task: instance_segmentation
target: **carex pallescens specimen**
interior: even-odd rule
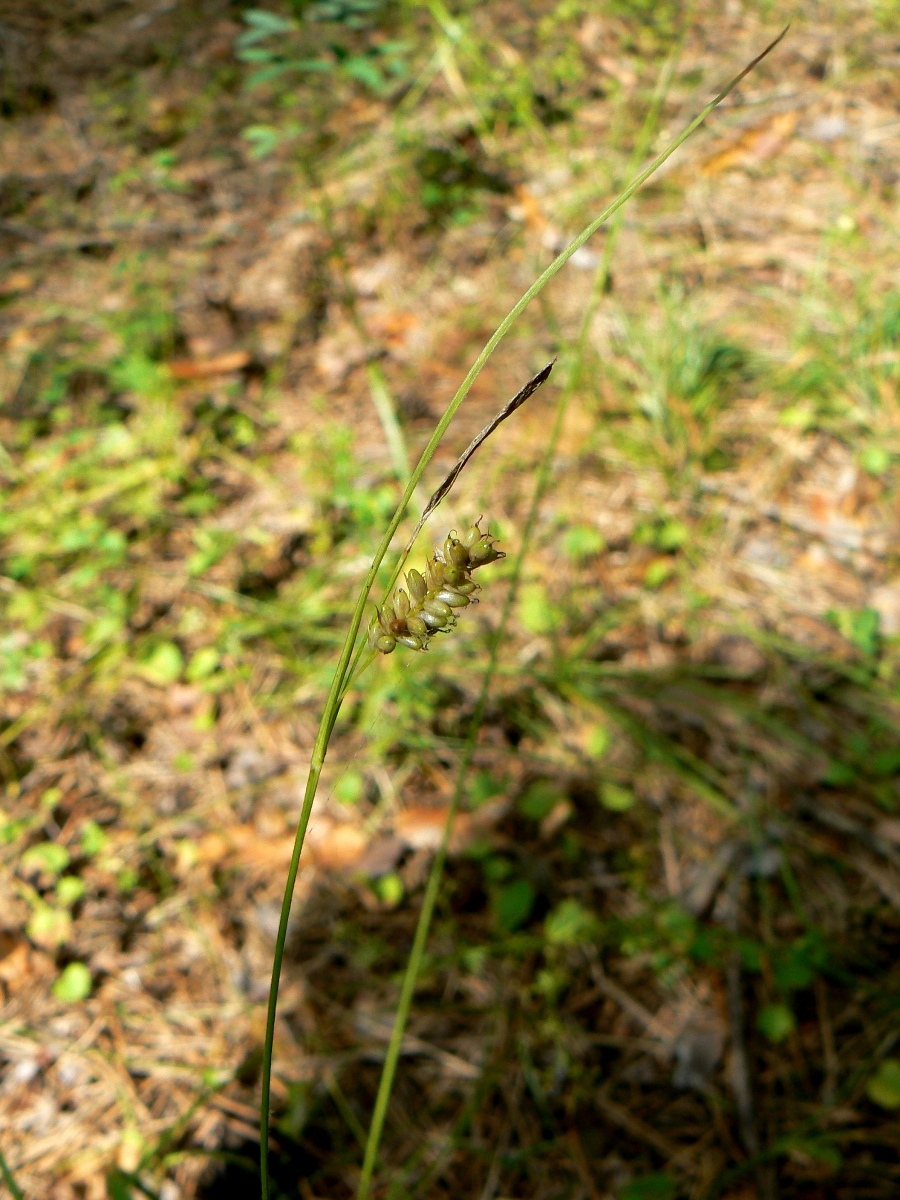
[[[561,252],[531,284],[498,325],[468,371],[430,437],[412,473],[362,583],[329,692],[314,745],[283,898],[275,944],[261,1072],[260,1169],[262,1200],[271,1200],[271,1182],[269,1172],[269,1124],[278,993],[294,890],[304,841],[331,737],[357,663],[356,640],[373,584],[415,490],[450,423],[488,359],[522,312],[584,243],[610,219],[706,119],[713,110],[785,36],[787,28],[736,75],[656,157]],[[430,923],[437,900],[441,873],[449,837],[449,822],[428,883],[408,967],[402,986],[400,1003],[376,1100],[356,1200],[368,1200],[396,1068]],[[452,486],[453,473],[428,504],[424,519]],[[397,564],[393,578],[397,578],[419,525]],[[459,464],[460,470],[482,440],[481,434]],[[487,693],[485,687],[479,709],[482,713]],[[389,631],[380,630],[378,636],[388,637]],[[456,803],[449,809],[451,816],[456,810]]]
[[[383,608],[378,608],[369,625],[368,635],[371,647],[385,654],[391,653],[399,644],[418,651],[426,650],[430,637],[437,632],[448,631],[456,624],[455,611],[477,601],[474,595],[479,586],[471,579],[472,572],[479,567],[503,558],[505,554],[494,547],[496,539],[482,530],[477,520],[460,538],[453,530],[444,541],[443,548],[427,562],[424,574],[411,568],[405,576],[406,588],[398,587]]]

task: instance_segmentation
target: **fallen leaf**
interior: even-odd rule
[[[395,821],[395,834],[412,849],[419,850],[436,851],[440,845],[449,810],[449,806],[433,807],[421,805],[411,807],[399,813]],[[470,819],[467,813],[460,813],[456,816],[450,844],[454,846],[465,839]]]
[[[549,839],[565,824],[574,813],[574,807],[568,799],[559,800],[540,823],[539,830],[542,838]]]
[[[117,1152],[117,1165],[122,1172],[131,1173],[135,1172],[140,1164],[144,1149],[144,1143],[142,1137],[136,1129],[126,1129],[122,1135]]]
[[[184,381],[213,377],[238,371],[247,366],[250,361],[250,354],[244,350],[234,350],[203,359],[185,359],[172,361],[168,364],[171,375],[176,379]]]
[[[516,203],[509,208],[508,212],[510,217],[515,220],[521,220],[530,231],[541,231],[549,224],[539,201],[524,185],[518,185],[515,191]]]
[[[894,580],[875,589],[869,599],[869,607],[873,608],[879,614],[881,634],[892,637],[900,633],[900,580]]]
[[[31,973],[31,952],[28,942],[9,933],[1,933],[0,938],[0,983],[6,984],[10,991],[16,990],[28,977]]]
[[[379,315],[373,318],[370,323],[372,332],[376,337],[380,336],[387,344],[395,348],[402,345],[406,340],[408,333],[418,324],[419,318],[412,312],[405,310],[397,310]]]
[[[368,845],[368,839],[361,829],[351,824],[336,824],[329,829],[310,848],[310,855],[316,864],[327,869],[338,870],[346,870],[359,864]]]
[[[702,165],[701,172],[705,175],[714,175],[731,168],[761,163],[777,154],[793,133],[798,123],[798,113],[790,111],[773,115],[765,121],[743,132],[736,142],[729,147],[715,154]]]
[[[31,275],[21,271],[16,271],[7,276],[0,284],[0,295],[9,296],[30,291],[34,286],[34,280]]]
[[[875,832],[883,839],[900,847],[900,819],[894,818],[888,818],[881,821],[876,825]],[[0,970],[2,970],[2,965],[0,965]]]

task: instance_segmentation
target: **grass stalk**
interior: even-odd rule
[[[25,1200],[24,1194],[18,1185],[7,1163],[6,1158],[0,1149],[0,1175],[7,1189],[14,1200]]]
[[[405,971],[395,1019],[375,1102],[356,1199],[368,1200],[388,1107],[417,982],[445,866],[454,822],[459,808],[503,642],[542,500],[548,488],[555,454],[570,400],[578,385],[591,321],[603,296],[615,242],[621,223],[621,209],[608,236],[576,338],[575,351],[557,403],[551,435],[539,467],[520,545],[498,625],[491,642],[491,651],[469,727],[439,848],[432,863],[410,953]],[[626,172],[626,177],[630,176],[650,140],[676,61],[674,54],[666,61]]]
[[[416,985],[439,892],[454,822],[459,808],[498,661],[521,577],[521,572],[536,520],[540,502],[545,492],[571,389],[565,388],[557,405],[552,433],[540,467],[519,550],[515,560],[500,619],[492,639],[489,659],[471,719],[439,847],[431,866],[401,989],[397,1010],[374,1107],[356,1200],[368,1200],[386,1115]]]
[[[268,1137],[272,1071],[278,994],[291,906],[302,848],[331,735],[339,713],[348,672],[370,592],[416,488],[452,420],[487,361],[523,311],[580,247],[611,218],[699,127],[710,113],[784,37],[786,29],[743,69],[713,98],[673,141],[636,176],[602,212],[581,231],[528,288],[497,327],[467,373],[437,425],[412,472],[394,514],[385,531],[361,587],[323,711],[313,751],[284,892],[274,950],[261,1075],[261,1123],[260,1146],[261,1193],[263,1200],[270,1200]],[[393,572],[396,580],[404,562],[402,554]]]

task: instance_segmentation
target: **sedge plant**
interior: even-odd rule
[[[492,635],[489,658],[468,730],[437,854],[433,859],[406,969],[364,1152],[364,1159],[356,1200],[368,1200],[388,1106],[410,1011],[456,818],[504,638],[517,596],[523,568],[542,501],[550,482],[552,466],[571,397],[580,384],[591,322],[606,288],[613,251],[621,225],[622,208],[613,217],[573,349],[566,376],[557,401],[550,437],[541,459],[519,547],[497,628]],[[650,141],[677,61],[677,49],[665,62],[648,111],[626,170],[626,179],[632,176]],[[380,611],[369,638],[378,637],[384,628]],[[452,561],[454,548],[448,538],[443,558]],[[477,524],[468,531],[468,540],[476,545]],[[484,545],[482,550],[497,554],[491,547]],[[468,560],[456,553],[461,563]]]
[[[484,365],[524,310],[589,238],[608,222],[709,116],[719,103],[765,58],[786,35],[786,29],[736,75],[664,149],[566,247],[531,284],[494,331],[468,371],[435,428],[409,478],[396,509],[384,533],[362,583],[319,724],[287,876],[275,943],[262,1064],[260,1158],[262,1199],[271,1200],[268,1148],[271,1082],[277,1002],[292,900],[302,849],[330,740],[347,690],[367,645],[357,643],[372,587],[415,492],[446,431]],[[439,890],[454,808],[453,804],[441,844],[428,879],[374,1111],[357,1198],[367,1200],[391,1088],[420,963]],[[510,607],[521,558],[520,552],[501,621],[492,643],[491,663],[495,662]],[[472,723],[476,729],[486,703],[493,670],[488,664]],[[395,562],[387,590],[393,590],[411,547],[409,543]],[[471,759],[471,750],[463,753],[455,796],[457,806],[461,780]],[[562,407],[557,410],[556,427],[561,424]]]

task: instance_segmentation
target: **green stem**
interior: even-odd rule
[[[8,1165],[2,1151],[0,1151],[0,1176],[14,1200],[24,1200],[24,1194],[16,1182],[11,1170]]]
[[[462,796],[465,780],[471,764],[491,685],[496,672],[500,650],[520,582],[522,570],[541,502],[548,486],[553,460],[570,399],[576,389],[591,320],[603,295],[613,246],[621,222],[617,221],[611,230],[592,287],[591,296],[583,316],[576,341],[576,354],[558,402],[551,437],[541,462],[519,549],[498,627],[493,638],[490,657],[470,724],[439,848],[431,867],[402,986],[397,1010],[374,1108],[356,1200],[368,1200],[388,1106],[420,968],[445,866],[452,829]],[[642,127],[632,161],[643,153],[658,115],[674,66],[674,59],[670,59],[663,71],[653,102]]]
[[[562,252],[540,275],[503,319],[474,362],[437,425],[408,481],[402,497],[377,549],[360,591],[325,705],[314,747],[283,898],[274,952],[262,1063],[260,1160],[262,1200],[270,1200],[268,1133],[271,1098],[271,1078],[279,982],[283,963],[288,924],[301,852],[330,738],[339,713],[345,681],[370,591],[376,579],[378,571],[418,484],[454,416],[488,359],[522,312],[580,247],[635,194],[642,185],[686,140],[725,97],[783,37],[786,30],[720,92],[663,152],[654,159]],[[402,566],[402,555],[395,569],[395,580]]]
[[[409,460],[405,441],[383,371],[378,363],[370,362],[366,367],[371,396],[384,432],[393,465],[401,484],[408,478],[410,470]]]
[[[490,657],[472,716],[439,847],[432,864],[401,989],[398,1006],[374,1107],[356,1200],[368,1200],[389,1101],[416,985],[439,892],[453,825],[463,793],[465,781],[475,751],[478,733],[482,723],[491,686],[518,588],[523,564],[540,503],[546,488],[571,389],[561,392],[550,441],[543,459],[499,623],[492,640]]]

